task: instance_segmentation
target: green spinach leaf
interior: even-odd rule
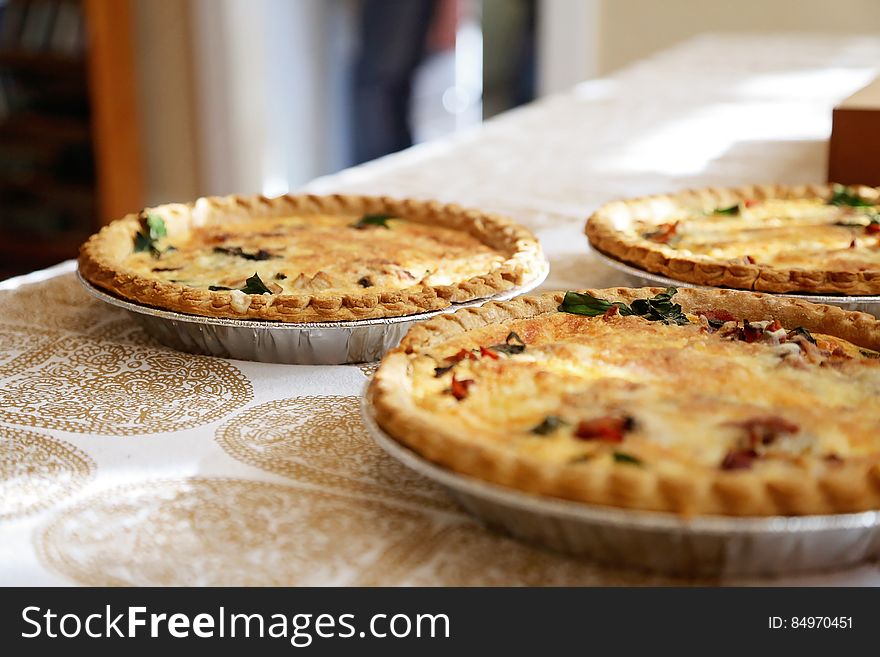
[[[490,346],[488,349],[508,355],[512,355],[522,353],[526,348],[526,344],[517,333],[511,331],[507,336],[504,343]]]
[[[160,257],[162,253],[155,244],[160,239],[167,236],[167,229],[164,220],[159,216],[153,213],[147,213],[142,219],[142,229],[135,235],[134,246],[134,251],[139,252],[148,251],[156,258]]]
[[[386,225],[388,220],[394,218],[393,215],[385,214],[364,214],[358,221],[351,225],[351,227],[360,230],[366,229],[371,226],[380,226],[386,229],[390,229],[390,226]]]
[[[858,207],[869,207],[874,204],[860,197],[856,191],[849,187],[838,184],[833,187],[833,192],[831,198],[827,201],[828,205]]]
[[[247,279],[245,284],[241,289],[242,292],[246,294],[272,294],[272,293],[263,282],[256,271],[255,274]]]
[[[566,293],[562,303],[558,308],[559,312],[564,312],[592,317],[602,315],[615,305],[621,314],[626,316],[633,315],[640,316],[650,321],[662,321],[667,324],[675,324],[682,325],[690,323],[680,305],[672,302],[672,297],[678,292],[677,288],[671,287],[649,299],[635,299],[630,306],[620,302],[612,302],[594,297],[588,294],[570,291]]]
[[[621,315],[630,315],[634,314],[630,308],[621,302],[611,302],[594,297],[589,294],[569,291],[566,292],[561,305],[557,308],[560,312],[564,312],[592,317],[603,315],[613,306],[618,306]]]
[[[721,208],[717,208],[713,210],[712,214],[722,216],[735,216],[740,214],[740,204],[735,204],[728,207]]]
[[[613,458],[616,463],[626,464],[639,466],[643,465],[643,461],[636,457],[626,453],[622,452],[613,452]]]
[[[545,436],[555,432],[560,427],[567,423],[559,417],[552,415],[548,415],[541,423],[531,429],[530,432],[537,435]]]

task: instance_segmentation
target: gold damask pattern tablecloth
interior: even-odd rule
[[[392,461],[367,437],[358,414],[358,399],[373,365],[318,367],[261,364],[181,354],[155,343],[125,312],[104,306],[81,291],[69,264],[0,286],[0,383],[0,584],[186,585],[564,585],[693,583],[601,567],[514,541],[479,526],[438,487]],[[694,41],[608,79],[593,82],[498,119],[477,134],[418,148],[311,184],[310,190],[378,193],[431,197],[505,212],[537,231],[551,260],[550,288],[601,286],[626,282],[593,258],[581,233],[583,218],[604,199],[703,185],[762,181],[795,182],[821,180],[831,106],[877,72],[869,63],[880,61],[878,39],[727,37]],[[793,583],[880,583],[876,564],[841,573],[785,580]]]
[[[587,584],[602,581],[602,572],[591,565],[531,548],[484,530],[461,511],[441,489],[387,457],[367,436],[359,416],[358,398],[370,366],[309,367],[258,364],[181,354],[155,343],[122,311],[106,307],[83,292],[72,273],[62,274],[0,294],[0,332],[13,338],[0,342],[0,522],[7,535],[15,533],[20,550],[32,551],[42,575],[92,585],[237,584]],[[35,573],[25,573],[6,560],[4,578],[26,584]],[[642,576],[622,575],[621,581],[642,581]],[[14,561],[28,562],[17,550]]]

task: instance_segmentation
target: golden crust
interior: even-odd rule
[[[229,291],[212,291],[150,277],[125,266],[124,261],[132,252],[134,238],[141,226],[138,214],[129,215],[106,226],[82,246],[79,259],[80,272],[90,283],[130,300],[164,309],[205,316],[290,322],[320,322],[357,320],[408,315],[445,308],[452,304],[486,297],[521,285],[533,279],[545,265],[539,243],[529,231],[504,217],[431,201],[348,195],[288,195],[277,198],[234,196],[203,198],[189,204],[170,204],[148,209],[165,220],[169,232],[186,230],[189,226],[222,225],[228,222],[244,222],[255,216],[265,217],[302,216],[325,214],[354,215],[385,212],[412,221],[464,231],[484,244],[503,253],[505,258],[500,267],[451,285],[429,285],[422,283],[404,289],[359,292],[347,294],[333,293],[249,295],[249,304],[241,312],[233,306],[233,293]]]
[[[667,216],[671,209],[682,207],[723,207],[748,200],[830,198],[833,192],[831,183],[797,186],[755,185],[732,188],[709,188],[608,203],[598,209],[587,221],[585,231],[593,248],[616,259],[650,272],[693,284],[777,293],[821,293],[851,295],[880,295],[880,269],[827,269],[818,261],[815,268],[784,268],[761,264],[735,264],[705,256],[687,256],[664,244],[653,242],[640,236],[624,234],[623,229],[635,220]],[[877,198],[878,188],[854,186],[859,193],[869,198]]]
[[[683,472],[680,467],[621,467],[602,459],[575,464],[550,462],[494,443],[477,440],[417,405],[413,398],[412,359],[449,339],[488,326],[556,314],[563,292],[522,296],[509,302],[491,303],[436,318],[413,327],[399,347],[385,356],[367,391],[379,424],[387,433],[431,461],[464,474],[528,492],[589,503],[691,515],[771,516],[853,512],[880,508],[880,452],[830,465],[818,462],[808,471],[793,468],[791,472],[739,470],[731,471],[694,468]],[[774,317],[784,325],[804,327],[813,332],[839,337],[865,349],[880,350],[880,321],[868,315],[828,306],[776,298],[765,294],[728,290],[681,289],[675,299],[687,313],[698,310],[724,310],[739,318]],[[627,302],[659,293],[660,288],[587,290],[596,297]]]

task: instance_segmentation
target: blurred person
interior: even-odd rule
[[[482,12],[483,53],[482,116],[490,116],[533,100],[535,91],[535,40],[536,0],[427,0],[362,0],[357,31],[360,44],[354,64],[351,118],[353,163],[357,164],[405,149],[413,144],[413,91],[421,67],[429,55],[455,50],[459,22]],[[437,113],[451,112],[443,107],[437,93]],[[420,116],[417,106],[415,120],[425,122],[424,107]],[[429,112],[430,121],[437,121],[436,116]]]
[[[355,64],[353,104],[353,154],[355,163],[361,163],[410,147],[413,142],[409,116],[414,75],[426,53],[428,33],[441,0],[363,0],[359,24],[360,50]]]

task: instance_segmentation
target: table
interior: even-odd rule
[[[434,486],[391,461],[366,437],[358,415],[358,400],[372,365],[319,367],[261,364],[180,354],[155,344],[126,314],[92,300],[77,286],[71,262],[2,284],[0,295],[0,583],[11,585],[89,584],[184,585],[569,585],[756,583],[749,581],[681,580],[604,568],[519,543],[481,528]],[[592,257],[582,233],[583,219],[604,200],[698,186],[762,182],[797,183],[823,180],[832,106],[878,74],[880,38],[734,35],[700,37],[606,79],[585,82],[569,92],[503,115],[471,133],[426,145],[310,183],[308,191],[377,193],[439,199],[506,213],[536,231],[553,265],[546,288],[600,287],[620,283],[619,276]],[[846,571],[774,580],[778,584],[880,584],[877,563]]]

